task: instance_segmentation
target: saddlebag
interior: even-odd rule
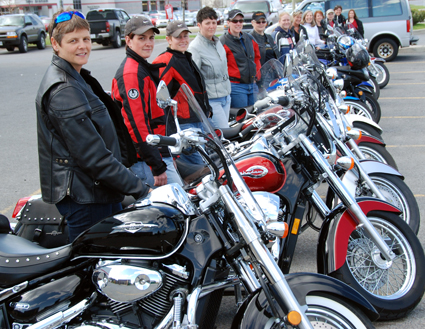
[[[41,246],[47,248],[53,248],[65,245],[68,243],[68,228],[64,219],[57,209],[55,205],[46,203],[40,198],[33,198],[27,202],[20,213],[20,216],[16,218],[18,222],[15,228],[15,233],[20,236]]]

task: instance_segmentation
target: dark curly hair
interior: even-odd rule
[[[203,20],[208,19],[217,20],[218,17],[216,12],[213,8],[206,6],[198,11],[197,16],[197,23],[201,24]]]

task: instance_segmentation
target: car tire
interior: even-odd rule
[[[9,46],[7,47],[6,48],[8,52],[13,52],[15,48],[14,46]]]
[[[113,48],[120,48],[121,46],[121,36],[119,31],[116,31],[116,32],[112,41],[112,44]]]
[[[21,38],[20,43],[18,47],[19,47],[19,52],[22,53],[26,53],[28,50],[28,41],[26,36],[24,35],[22,35]]]
[[[46,37],[44,33],[41,33],[40,36],[39,40],[37,42],[37,48],[41,50],[46,48],[46,41],[45,39]]]
[[[373,51],[375,57],[379,57],[385,59],[386,61],[390,61],[394,60],[397,56],[399,48],[398,44],[393,40],[389,38],[384,38],[379,40],[374,44]]]

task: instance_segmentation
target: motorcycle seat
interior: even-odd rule
[[[231,139],[238,136],[238,135],[241,131],[243,126],[243,124],[239,123],[234,126],[229,128],[220,128],[223,134],[223,137],[227,139]]]
[[[10,234],[0,234],[0,288],[8,287],[50,272],[60,267],[71,257],[71,244],[56,248],[48,249],[35,244],[21,237]]]

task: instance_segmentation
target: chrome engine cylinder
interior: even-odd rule
[[[92,280],[100,292],[114,301],[130,303],[141,299],[150,295],[156,291],[161,287],[163,282],[161,273],[150,269],[139,267],[119,264],[118,263],[98,267],[93,273]]]

